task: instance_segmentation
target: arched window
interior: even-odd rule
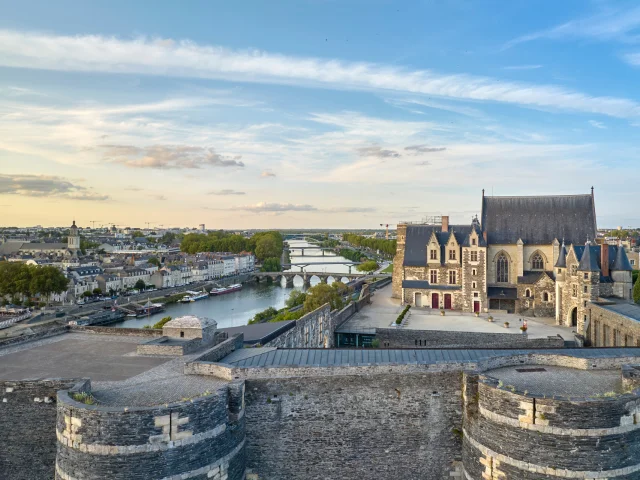
[[[531,296],[531,293],[529,289],[526,289],[525,293],[525,297],[527,297],[527,298]]]
[[[539,253],[535,253],[532,257],[531,261],[532,269],[533,270],[543,270],[544,268],[544,261],[542,257]]]
[[[509,263],[508,259],[504,253],[503,253],[498,256],[496,263],[496,279],[498,283],[509,283]]]
[[[543,300],[544,302],[548,302],[549,300],[549,294],[546,292],[544,292],[543,295]]]

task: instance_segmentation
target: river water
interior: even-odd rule
[[[242,290],[224,295],[211,297],[196,302],[172,304],[168,305],[165,311],[146,317],[128,318],[111,326],[126,328],[141,328],[146,325],[152,325],[165,316],[170,316],[174,318],[185,315],[192,315],[208,317],[217,320],[218,328],[222,328],[245,325],[255,314],[271,306],[277,309],[282,308],[293,289],[303,290],[303,283],[302,278],[294,278],[294,288],[287,288],[280,284],[263,282],[245,284]],[[331,265],[330,262],[350,260],[326,252],[324,257],[314,255],[322,255],[320,250],[305,250],[305,256],[300,256],[301,252],[295,248],[313,246],[305,241],[291,240],[289,244],[291,249],[291,263],[305,263],[314,264],[304,268],[306,272],[332,274],[348,273],[349,269],[344,265]],[[311,284],[316,285],[320,280],[312,277]],[[291,271],[299,272],[301,267],[292,267]]]

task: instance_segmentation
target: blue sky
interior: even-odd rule
[[[2,0],[0,24],[0,216],[2,225],[66,224],[72,216],[82,225],[95,224],[190,226],[205,223],[209,228],[369,227],[436,214],[451,214],[453,221],[467,223],[480,207],[481,189],[500,195],[588,193],[595,186],[599,226],[640,225],[636,199],[640,175],[640,6],[633,2],[595,1],[495,1],[399,2],[395,1],[189,2],[10,2]]]

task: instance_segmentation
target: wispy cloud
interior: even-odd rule
[[[252,205],[243,205],[230,207],[228,210],[236,210],[257,213],[293,212],[310,212],[319,210],[315,207],[310,205],[304,204],[278,203],[273,203],[262,202]]]
[[[154,194],[156,195],[151,195],[151,199],[152,198],[158,201],[166,201],[167,199],[168,198],[164,195],[162,194]]]
[[[228,196],[245,195],[246,193],[241,191],[237,191],[230,189],[225,189],[221,190],[217,190],[208,192],[209,195],[226,196]]]
[[[588,123],[595,128],[602,129],[607,129],[606,125],[604,123],[594,120],[589,120]]]
[[[428,70],[413,70],[380,64],[288,56],[258,51],[238,51],[210,45],[199,45],[191,41],[160,40],[147,38],[125,39],[95,35],[63,36],[0,30],[0,66],[71,71],[142,74],[222,79],[251,82],[291,84],[347,89],[380,90],[415,93],[462,99],[507,103],[525,106],[596,113],[619,117],[634,117],[640,115],[640,104],[630,99],[594,96],[552,85],[542,85],[505,81],[493,78],[468,75],[447,75]],[[605,26],[598,27],[595,22],[583,22],[581,27],[567,26],[556,27],[556,31],[589,30],[598,35],[609,36],[627,32],[636,24],[631,20],[640,14],[640,8],[626,15],[612,16]],[[539,33],[518,39],[517,43],[545,36]]]
[[[357,149],[358,155],[362,157],[390,158],[397,158],[401,156],[398,152],[392,150],[384,149],[378,146],[372,146],[368,147],[362,147]]]
[[[640,66],[640,51],[639,53],[635,53],[627,54],[623,55],[623,59],[628,63],[633,66]]]
[[[514,39],[505,44],[505,48],[509,48],[521,43],[542,39],[587,38],[603,41],[608,41],[612,40],[625,43],[640,43],[640,35],[636,32],[640,24],[640,7],[628,8],[614,8],[606,6],[598,12],[590,16],[566,22],[548,29],[535,32]]]
[[[240,161],[240,156],[229,157],[217,154],[213,148],[207,148],[184,145],[156,145],[145,147],[140,147],[129,145],[101,145],[103,152],[103,158],[107,161],[124,165],[128,167],[137,168],[176,169],[195,169],[205,167],[244,167],[244,163]]]
[[[414,145],[405,147],[405,151],[411,154],[416,155],[427,153],[432,153],[445,151],[447,147],[431,147],[427,145]]]
[[[263,171],[262,173],[261,171],[260,177],[265,178],[266,178],[276,177],[276,174],[270,171]]]
[[[531,70],[538,69],[543,67],[543,65],[538,64],[535,64],[531,65],[523,65],[507,66],[503,67],[503,70]]]
[[[38,175],[6,175],[0,174],[0,194],[4,194],[19,195],[33,197],[49,197],[73,200],[104,201],[109,199],[109,196],[98,194],[89,189],[64,178],[56,176]]]

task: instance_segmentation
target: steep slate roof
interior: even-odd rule
[[[632,267],[624,249],[622,246],[610,246],[617,250],[614,258],[610,268],[611,270],[622,271],[632,271]],[[611,259],[613,257],[610,250],[609,254]]]
[[[578,269],[580,271],[600,271],[599,259],[600,249],[598,246],[594,246],[590,244],[585,245],[584,250],[581,257]]]
[[[579,271],[601,271],[601,251],[602,246],[598,245],[590,245],[589,250],[584,246],[574,246],[576,255],[580,260]],[[609,250],[608,254],[610,271],[633,271],[623,246],[606,245]]]
[[[444,248],[449,238],[452,231],[458,244],[462,245],[468,235],[471,231],[471,225],[449,225],[449,232],[441,232],[441,225],[407,225],[404,259],[403,266],[425,266],[427,262],[427,245],[431,239],[431,235],[435,232],[438,241],[441,247],[441,260],[445,259]]]
[[[566,268],[566,257],[567,253],[565,245],[564,246],[564,242],[560,247],[558,260],[557,261],[555,265],[555,267],[564,268]]]
[[[471,245],[470,239],[471,233],[474,229],[478,235],[478,246],[482,247],[486,247],[487,245],[485,240],[484,239],[481,229],[479,225],[472,225],[469,232],[469,233],[465,238],[464,242],[462,244],[463,247],[470,247]]]
[[[518,277],[518,284],[535,284],[545,275],[555,281],[549,272],[543,271],[523,271],[524,275]]]
[[[596,236],[596,223],[594,203],[592,195],[547,196],[515,197],[495,197],[487,196],[483,197],[482,212],[482,230],[487,232],[487,241],[491,244],[514,244],[520,239],[526,244],[532,245],[539,244],[551,244],[554,239],[564,240],[568,243],[581,244],[589,238],[593,240]]]

